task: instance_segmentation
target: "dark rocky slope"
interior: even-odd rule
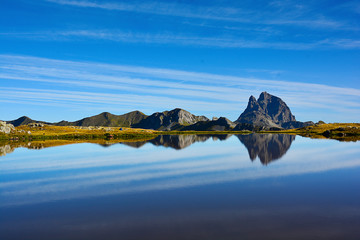
[[[234,123],[251,124],[257,127],[262,127],[265,129],[273,129],[275,130],[284,128],[287,129],[303,127],[315,124],[312,122],[302,122],[296,121],[295,116],[292,114],[290,109],[284,101],[278,97],[271,95],[266,92],[262,92],[257,100],[252,96],[250,97],[247,108],[245,110]]]

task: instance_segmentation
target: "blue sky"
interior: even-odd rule
[[[360,1],[331,1],[327,0],[307,1],[134,1],[52,0],[2,0],[0,12],[0,120],[10,120],[26,115],[34,119],[47,121],[74,120],[106,111],[119,115],[134,110],[139,110],[147,114],[179,107],[198,115],[224,116],[234,121],[245,108],[250,95],[257,97],[263,90],[282,98],[290,107],[297,120],[323,120],[327,122],[360,122]]]

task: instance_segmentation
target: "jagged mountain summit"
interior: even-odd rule
[[[254,96],[250,97],[247,107],[243,113],[239,117],[235,122],[239,124],[251,124],[255,126],[259,126],[268,129],[297,128],[307,126],[315,124],[311,122],[302,122],[296,121],[295,116],[292,114],[290,109],[284,101],[278,97],[272,95],[266,92],[262,92],[257,100]]]

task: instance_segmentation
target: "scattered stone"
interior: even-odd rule
[[[45,124],[41,123],[30,123],[27,125],[31,128],[40,127],[40,128],[45,126]]]

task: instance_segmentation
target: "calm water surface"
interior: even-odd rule
[[[347,143],[330,140],[315,140],[287,135],[252,135],[189,136],[161,136],[149,142],[103,145],[85,143],[46,148],[39,150],[24,148],[12,149],[10,145],[0,146],[0,234],[1,239],[185,239],[360,239],[360,142]]]

